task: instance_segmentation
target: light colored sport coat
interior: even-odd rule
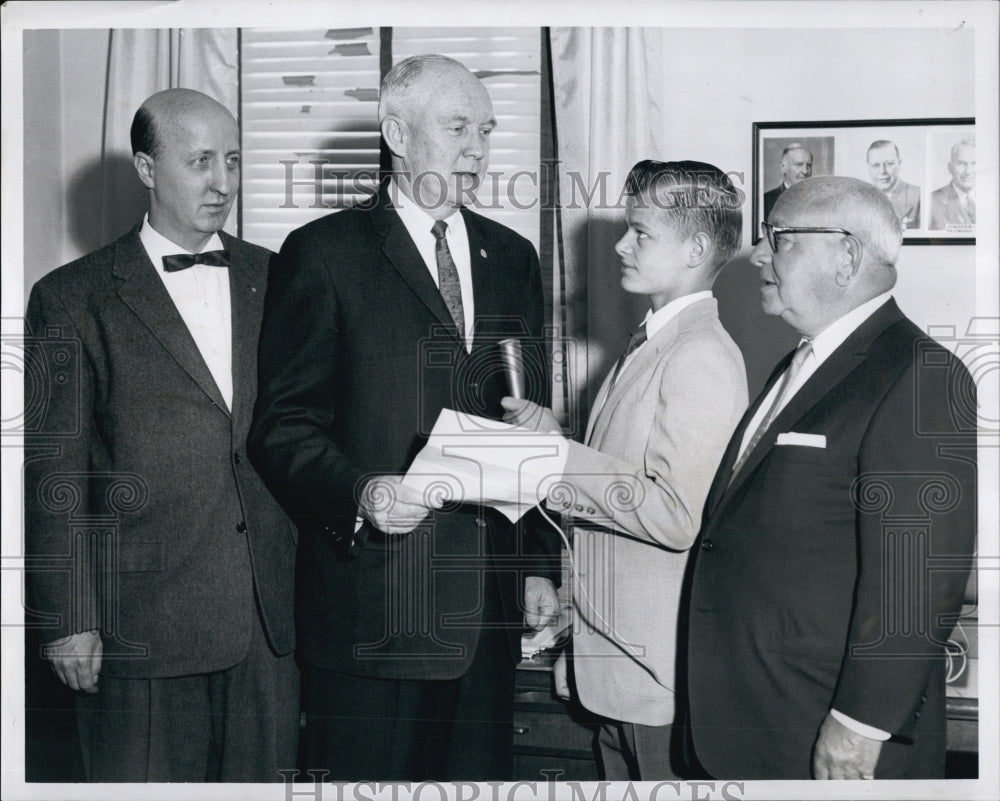
[[[704,501],[727,442],[749,401],[742,354],[719,322],[715,298],[695,302],[675,316],[638,351],[612,387],[610,374],[599,392],[588,426],[588,447],[572,442],[562,485],[549,492],[549,505],[574,516],[574,672],[580,701],[589,710],[614,719],[650,725],[668,725],[674,718],[674,668],[679,597],[689,548],[698,533]]]

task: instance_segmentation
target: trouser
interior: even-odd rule
[[[674,736],[675,728],[672,724],[653,726],[623,722],[608,721],[598,729],[597,740],[602,766],[602,779],[616,781],[644,781],[671,780],[681,778],[674,768]]]
[[[95,782],[259,782],[284,781],[278,770],[295,770],[300,713],[299,672],[292,655],[276,657],[267,645],[263,632],[255,625],[248,654],[239,664],[222,671],[169,678],[131,679],[100,675],[97,694],[77,694],[77,721],[86,778]]]
[[[323,781],[394,780],[501,780],[513,778],[513,709],[514,675],[507,632],[499,626],[483,625],[470,669],[463,676],[453,680],[387,679],[348,674],[310,665],[304,666],[306,723],[305,736],[306,769],[328,771]],[[498,593],[487,593],[484,620],[500,620]]]

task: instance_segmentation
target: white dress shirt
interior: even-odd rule
[[[139,235],[142,244],[196,344],[227,406],[231,409],[233,396],[231,306],[228,268],[205,265],[197,265],[175,272],[166,272],[163,267],[163,256],[190,252],[163,236],[150,225],[147,215],[144,219]],[[224,249],[217,232],[208,240],[201,252]]]
[[[446,232],[446,240],[458,273],[461,286],[466,349],[471,351],[474,332],[474,299],[470,250],[467,231],[462,214],[456,210],[444,220],[448,225]],[[432,232],[435,219],[416,203],[405,195],[394,179],[390,194],[394,206],[438,288],[439,280],[436,253],[436,240]]]

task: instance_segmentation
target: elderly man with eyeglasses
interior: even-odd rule
[[[789,187],[777,201],[750,259],[760,272],[761,303],[766,314],[778,315],[801,336],[801,344],[779,364],[733,435],[709,495],[690,573],[688,663],[691,746],[702,768],[712,776],[754,779],[943,778],[945,758],[945,644],[961,603],[976,539],[975,386],[962,363],[904,316],[892,296],[902,231],[886,194],[861,180],[818,176]]]

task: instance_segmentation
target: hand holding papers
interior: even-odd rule
[[[417,455],[402,482],[404,488],[421,494],[423,505],[431,509],[458,503],[482,504],[494,507],[514,522],[544,498],[550,485],[561,478],[568,455],[568,444],[561,434],[541,432],[445,409],[439,415],[426,445]]]
[[[440,507],[440,498],[430,497],[405,485],[402,477],[390,475],[382,475],[369,480],[360,496],[359,513],[380,531],[389,534],[405,534],[415,529],[426,517],[430,511]]]

